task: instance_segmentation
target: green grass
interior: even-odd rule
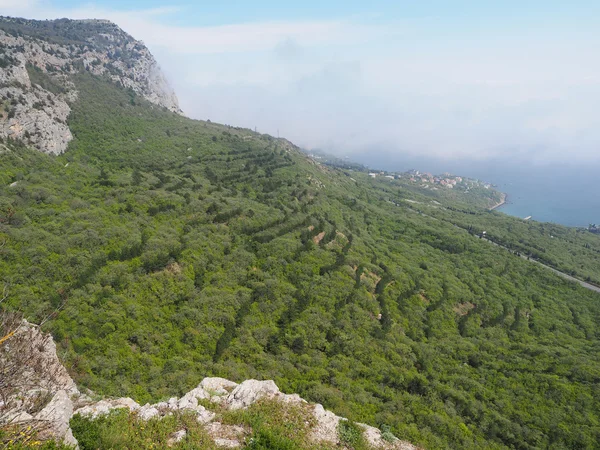
[[[228,411],[224,412],[221,419],[224,424],[237,425],[244,425],[252,429],[252,434],[247,440],[249,448],[255,450],[271,450],[314,449],[314,445],[310,443],[308,435],[310,430],[315,424],[315,420],[309,405],[284,404],[275,400],[264,400],[256,403],[244,410]]]
[[[135,449],[162,449],[211,450],[217,448],[193,413],[181,413],[177,412],[161,418],[154,418],[147,421],[140,420],[135,413],[131,413],[125,409],[116,409],[93,420],[76,414],[71,420],[71,427],[81,450],[112,449],[116,450]],[[180,442],[168,445],[169,439],[173,433],[183,429],[187,432],[185,438]]]
[[[2,449],[19,450],[29,450],[33,449],[42,450],[73,450],[73,447],[58,443],[52,440],[41,440],[39,432],[36,427],[40,424],[35,424],[9,425],[0,426],[0,445]]]

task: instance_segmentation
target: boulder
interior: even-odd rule
[[[154,406],[152,405],[147,404],[143,406],[138,410],[138,417],[142,420],[148,420],[155,417],[159,416],[160,414],[159,410]]]
[[[273,380],[260,381],[251,379],[245,381],[236,387],[226,398],[225,403],[229,409],[235,410],[248,407],[257,401],[263,398],[272,398],[280,394],[279,388],[276,385]]]
[[[215,419],[216,414],[212,412],[201,406],[198,406],[197,412],[198,410],[197,421],[200,423],[205,424],[210,422]]]
[[[227,395],[232,389],[237,388],[238,384],[229,380],[223,378],[215,377],[208,377],[203,379],[199,386],[212,395]]]
[[[315,442],[325,442],[335,444],[337,444],[339,440],[338,433],[338,425],[341,418],[330,411],[324,409],[321,404],[316,404],[314,407],[313,413],[317,423],[311,432],[310,438]]]
[[[167,405],[168,408],[174,410],[178,409],[178,399],[175,397],[173,397],[168,400]]]
[[[198,399],[208,399],[212,396],[200,386],[185,394],[184,396],[180,398],[177,404],[179,409],[191,409],[195,410],[198,406]]]
[[[182,441],[186,436],[188,432],[184,429],[183,429],[176,432],[172,433],[167,441],[167,447],[171,447],[175,444]]]
[[[48,438],[52,438],[57,441],[70,445],[77,445],[77,441],[74,437],[70,428],[69,421],[73,414],[73,404],[69,396],[66,391],[60,390],[54,396],[48,405],[35,415],[34,420],[45,425],[42,429],[39,437]]]

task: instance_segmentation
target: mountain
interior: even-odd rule
[[[289,142],[243,128],[193,120],[150,102],[142,93],[127,89],[109,75],[80,70],[64,75],[78,95],[64,100],[70,110],[66,124],[73,137],[64,153],[55,156],[33,149],[28,141],[6,137],[0,147],[0,276],[4,311],[18,311],[53,334],[63,364],[80,387],[104,395],[152,403],[183,396],[206,377],[222,377],[241,384],[246,379],[273,380],[284,393],[295,393],[348,419],[389,431],[399,438],[428,449],[473,449],[596,448],[600,438],[600,294],[549,270],[558,270],[594,284],[600,284],[600,237],[588,231],[517,219],[488,209],[502,196],[487,185],[459,181],[454,188],[439,187],[420,177],[365,172],[359,167],[333,167],[307,155]],[[44,28],[26,39],[55,39]],[[52,84],[52,75],[39,71],[40,80]]]
[[[156,61],[142,42],[137,41],[110,22],[102,20],[67,20],[39,21],[0,17],[0,91],[3,101],[0,123],[0,136],[16,138],[44,152],[57,154],[65,151],[72,136],[66,121],[70,111],[69,104],[77,98],[77,90],[69,79],[73,74],[84,72],[105,77],[142,96],[151,102],[175,112],[179,112],[178,99],[162,74]]]

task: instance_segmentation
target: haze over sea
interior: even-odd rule
[[[492,160],[484,161],[445,160],[410,157],[373,152],[374,153],[352,155],[351,159],[373,168],[392,171],[403,171],[415,169],[436,174],[447,172],[491,182],[501,191],[508,194],[508,203],[497,210],[508,214],[523,218],[532,215],[532,220],[557,223],[569,226],[586,227],[591,223],[600,223],[600,162],[586,166],[575,164],[537,164],[526,162]]]

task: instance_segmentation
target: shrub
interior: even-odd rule
[[[355,450],[364,450],[369,449],[363,436],[363,430],[360,426],[353,422],[346,420],[340,420],[338,427],[338,433],[340,441],[344,444],[350,447]]]

